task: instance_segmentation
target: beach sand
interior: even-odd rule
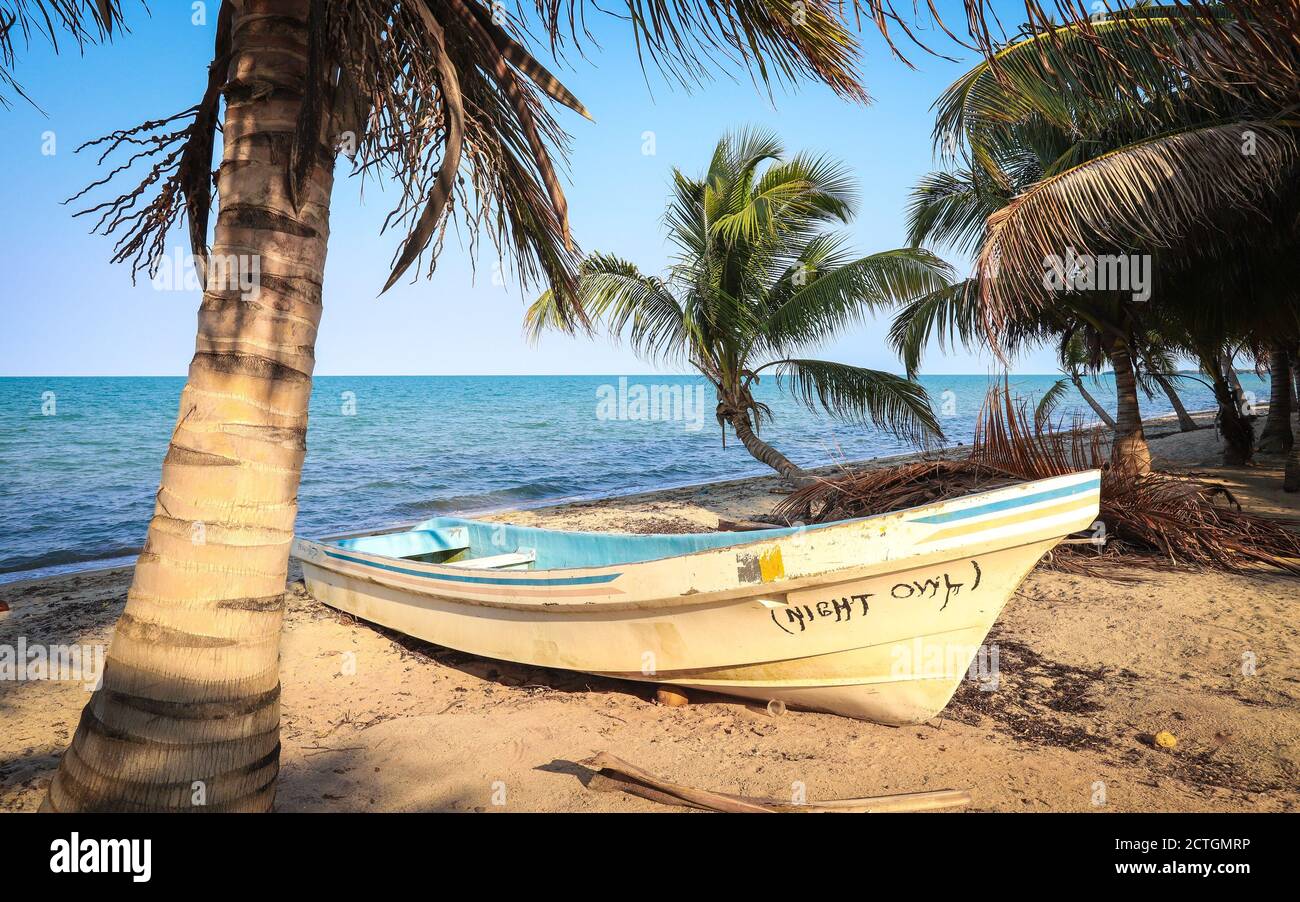
[[[897,728],[794,710],[773,717],[761,706],[701,695],[685,708],[659,707],[650,686],[480,659],[383,631],[319,605],[293,582],[282,647],[283,751],[277,809],[288,811],[682,811],[627,796],[589,790],[579,760],[603,749],[674,782],[732,793],[790,798],[801,787],[809,800],[945,789],[969,789],[975,811],[1280,811],[1300,808],[1300,638],[1295,609],[1300,581],[1268,572],[1228,575],[1116,566],[1105,580],[1036,569],[1009,602],[990,637],[999,649],[999,689],[987,693],[968,680],[942,715],[922,725]],[[760,478],[498,515],[498,519],[557,527],[645,532],[715,529],[718,517],[742,518],[765,514],[777,500],[775,478]],[[35,811],[89,695],[79,682],[0,683],[0,811]],[[122,607],[131,571],[122,568],[1,586],[0,642],[104,644]],[[1152,448],[1164,465],[1223,480],[1250,510],[1296,515],[1299,498],[1280,492],[1281,459],[1264,457],[1250,468],[1226,470],[1214,464],[1219,449],[1213,430],[1154,439]],[[1146,736],[1171,731],[1179,741],[1172,751],[1153,748]]]

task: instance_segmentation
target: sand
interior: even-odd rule
[[[942,715],[922,725],[894,728],[793,709],[775,717],[760,706],[702,695],[681,709],[656,705],[650,686],[486,660],[385,632],[319,605],[293,582],[282,649],[283,752],[277,809],[288,811],[676,811],[648,801],[587,789],[580,760],[603,749],[675,782],[728,792],[788,798],[802,790],[809,800],[952,788],[970,790],[976,811],[1284,811],[1300,808],[1300,635],[1295,614],[1298,580],[1267,572],[1225,576],[1117,566],[1106,580],[1036,569],[1008,604],[989,639],[998,647],[1000,675],[996,692],[968,681]],[[79,682],[0,682],[0,811],[35,811],[89,694]],[[772,508],[776,479],[761,478],[499,515],[499,519],[569,528],[676,531],[715,526],[718,517],[753,517]],[[105,643],[123,603],[131,571],[113,569],[0,587],[0,643]],[[1296,515],[1300,499],[1280,492],[1280,459],[1229,471],[1214,465],[1218,439],[1206,430],[1152,441],[1161,465],[1224,479],[1250,509]],[[1154,748],[1148,737],[1161,730],[1178,737],[1174,750]]]

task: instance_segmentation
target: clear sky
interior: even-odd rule
[[[149,15],[127,2],[129,31],[107,46],[54,56],[41,44],[22,55],[16,74],[45,114],[18,100],[0,115],[0,250],[7,276],[0,333],[0,375],[183,375],[192,354],[198,291],[158,291],[145,279],[133,288],[127,267],[108,264],[112,242],[88,233],[90,223],[60,202],[97,176],[93,152],[73,153],[79,144],[113,130],[179,112],[200,98],[213,42],[216,2],[203,25],[191,24],[191,2],[158,0]],[[741,125],[763,125],[779,131],[789,148],[826,151],[849,163],[858,175],[863,204],[850,232],[861,254],[902,246],[908,189],[932,166],[930,104],[965,68],[915,51],[916,72],[893,59],[873,29],[863,32],[865,81],[875,100],[867,107],[848,105],[823,88],[805,84],[770,101],[741,72],[689,93],[669,85],[654,71],[643,77],[623,23],[610,20],[597,30],[603,46],[555,71],[596,117],[594,125],[563,109],[558,117],[574,138],[567,188],[574,235],[585,249],[611,251],[635,261],[645,271],[660,271],[668,254],[659,228],[671,165],[700,172],[720,132]],[[481,255],[475,281],[466,249],[449,240],[433,280],[405,281],[378,299],[399,235],[378,233],[389,207],[376,181],[347,178],[341,163],[335,189],[322,325],[317,346],[318,374],[561,374],[646,372],[651,368],[608,341],[549,336],[534,348],[520,336],[525,297],[513,286],[492,285],[493,256]],[[878,321],[848,333],[820,356],[897,372],[899,364],[884,342],[886,323]],[[994,367],[991,357],[934,352],[927,357],[927,373],[985,373]],[[1047,350],[1018,361],[1018,372],[1045,373],[1055,369]],[[951,55],[970,54],[933,30],[927,33]],[[957,0],[940,3],[948,22],[962,21]],[[177,233],[168,245],[183,254],[185,240]],[[653,133],[654,154],[643,153],[647,132]]]

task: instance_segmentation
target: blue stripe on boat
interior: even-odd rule
[[[395,566],[352,557],[327,550],[325,554],[329,557],[352,563],[363,565],[401,574],[431,579],[464,583],[518,586],[547,586],[590,585],[608,583],[618,578],[622,573],[569,577],[544,578],[532,577],[511,578],[505,577],[477,576],[442,573],[434,573]]]
[[[1087,481],[1059,488],[985,504],[962,510],[953,511],[915,519],[907,522],[933,524],[941,524],[1028,505],[1039,502],[1087,493],[1100,489],[1100,475]]]

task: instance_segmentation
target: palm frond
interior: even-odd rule
[[[965,253],[973,253],[983,239],[988,217],[1007,204],[1010,194],[991,185],[983,185],[970,168],[957,172],[936,171],[925,175],[912,190],[907,211],[908,231],[907,242],[913,246],[951,247]]]
[[[903,305],[892,321],[887,340],[903,362],[909,378],[915,378],[920,369],[922,356],[933,336],[942,348],[954,347],[959,343],[969,348],[975,346],[982,334],[982,310],[980,306],[977,283],[968,279],[934,291]]]
[[[155,275],[172,228],[184,215],[200,285],[206,282],[208,256],[207,235],[212,196],[211,162],[217,131],[220,105],[226,86],[226,70],[230,59],[233,6],[224,2],[218,14],[213,58],[204,95],[197,104],[174,115],[115,132],[77,147],[76,152],[95,149],[100,165],[111,159],[116,165],[107,174],[72,196],[65,203],[76,201],[130,171],[137,163],[147,167],[133,191],[75,212],[74,216],[92,217],[92,232],[116,236],[111,261],[129,265],[133,283],[140,272]]]
[[[827,361],[804,359],[786,359],[767,363],[755,370],[755,374],[770,368],[775,371],[779,385],[810,409],[820,408],[832,416],[870,424],[915,443],[942,440],[943,434],[924,390],[918,383],[891,373]]]
[[[11,103],[5,95],[5,88],[31,103],[30,97],[15,78],[12,71],[17,59],[19,46],[28,47],[34,39],[47,43],[57,54],[60,50],[60,37],[69,39],[79,51],[87,45],[111,38],[115,29],[124,27],[121,0],[0,0],[0,107],[9,108]]]
[[[644,275],[631,263],[611,255],[596,253],[586,258],[581,265],[577,283],[578,297],[564,301],[556,299],[557,289],[546,290],[525,312],[525,334],[534,341],[546,330],[568,330],[569,326],[560,312],[562,308],[583,309],[592,324],[601,323],[614,336],[625,334],[634,351],[649,361],[678,360],[689,354],[690,327],[677,300],[659,279]]]
[[[1040,427],[1050,422],[1051,417],[1061,402],[1065,399],[1071,384],[1069,378],[1060,378],[1048,390],[1044,392],[1035,408],[1034,419],[1036,426]]]
[[[1044,262],[1067,254],[1096,255],[1134,247],[1147,254],[1185,242],[1197,230],[1210,231],[1255,215],[1270,192],[1282,193],[1296,175],[1296,142],[1291,130],[1267,122],[1245,122],[1193,128],[1138,141],[1039,182],[990,217],[987,237],[977,262],[982,301],[995,328],[1045,302],[1053,289],[1044,285]],[[1243,153],[1243,134],[1252,133],[1255,153]]]
[[[597,13],[622,18],[631,30],[636,54],[643,68],[655,68],[672,81],[688,88],[706,82],[717,70],[750,70],[759,82],[792,83],[809,77],[825,83],[841,96],[864,103],[869,97],[857,77],[858,44],[842,19],[838,5],[826,0],[700,0],[688,3],[671,0],[624,0],[622,11],[596,7]],[[587,5],[579,0],[532,0],[554,49],[567,39],[580,47],[591,39],[586,23]]]
[[[1049,48],[1076,36],[1092,44],[1097,57],[1087,77],[1098,84],[1094,97],[1101,100],[1115,97],[1117,86],[1141,84],[1146,68],[1160,63],[1194,85],[1243,97],[1271,97],[1275,104],[1300,95],[1300,7],[1288,0],[1176,0],[1150,11],[1153,16],[1169,19],[1172,27],[1128,29],[1122,44],[1114,48],[1105,47],[1106,23],[1142,15],[1146,4],[1140,0],[1108,0],[1100,14],[1092,4],[1067,0],[1025,0],[1024,7],[1032,31],[1045,33],[1043,44]],[[994,65],[1008,38],[997,18],[990,0],[965,0],[969,30],[977,46]],[[1085,82],[1062,77],[1062,91],[1080,88]],[[1076,74],[1068,69],[1057,69],[1063,73]]]
[[[1116,9],[1106,14],[1053,27],[1041,22],[997,49],[946,90],[936,103],[935,145],[951,160],[955,150],[964,145],[975,162],[996,176],[989,162],[1019,142],[1018,131],[1028,122],[1037,120],[1062,133],[1097,135],[1114,128],[1117,121],[1168,123],[1193,100],[1186,96],[1186,79],[1170,57],[1153,51],[1154,45],[1176,45],[1181,21],[1196,20],[1194,13],[1174,5]]]
[[[765,331],[764,348],[780,353],[826,341],[845,329],[862,321],[867,315],[883,306],[908,301],[948,289],[954,273],[946,262],[924,249],[904,248],[875,254],[828,268],[825,274],[819,271],[814,261],[801,261],[804,268],[795,270],[794,276],[802,276],[804,284],[793,289],[770,314]]]

